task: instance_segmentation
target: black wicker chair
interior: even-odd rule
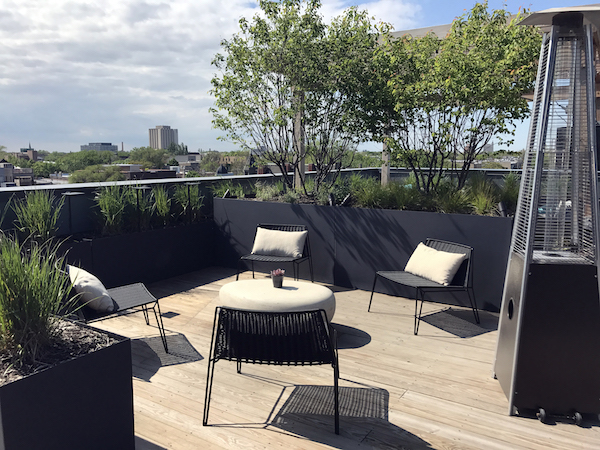
[[[241,363],[281,365],[314,365],[331,364],[334,370],[334,391],[335,433],[339,435],[339,397],[338,388],[339,370],[335,330],[329,324],[324,310],[296,312],[271,312],[240,310],[221,307],[216,307],[208,366],[203,421],[203,425],[207,426],[215,363],[220,360],[237,361],[237,372],[241,373]]]
[[[475,317],[476,323],[480,323],[478,311],[473,291],[472,282],[472,262],[473,248],[465,245],[429,238],[424,244],[430,247],[445,252],[466,254],[467,258],[462,263],[450,284],[446,286],[419,276],[403,271],[376,271],[369,304],[368,311],[370,311],[373,295],[378,278],[381,277],[396,283],[414,288],[416,292],[415,314],[414,325],[414,334],[417,335],[420,322],[425,293],[430,292],[455,291],[466,291]],[[419,300],[421,303],[419,309]]]
[[[298,281],[299,269],[299,265],[301,262],[308,261],[310,273],[311,281],[314,282],[312,260],[310,252],[309,237],[307,234],[302,255],[298,257],[279,256],[275,256],[255,254],[250,254],[244,255],[239,259],[236,280],[238,280],[242,267],[245,261],[249,261],[251,264],[253,279],[254,277],[254,263],[292,263],[293,269],[294,279]],[[258,224],[256,228],[263,228],[271,230],[286,231],[290,232],[307,231],[307,227],[303,225],[275,224]]]
[[[114,309],[112,312],[98,312],[89,307],[84,305],[77,310],[78,317],[87,323],[114,317],[121,315],[142,311],[147,325],[149,325],[149,316],[148,309],[151,308],[154,313],[161,338],[165,350],[168,354],[168,349],[162,317],[158,300],[151,294],[143,283],[135,283],[129,285],[108,289],[108,293],[113,301]]]

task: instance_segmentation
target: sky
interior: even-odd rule
[[[126,151],[149,144],[148,129],[162,124],[178,129],[180,143],[185,143],[190,151],[207,150],[229,151],[239,149],[234,143],[217,140],[224,133],[212,127],[209,109],[215,102],[210,93],[210,81],[217,72],[211,61],[220,50],[220,42],[238,32],[240,18],[252,18],[259,10],[257,1],[247,0],[0,0],[0,144],[13,152],[30,145],[35,149],[66,152],[79,151],[81,145],[93,142],[112,142]],[[376,0],[370,1],[322,0],[321,14],[328,21],[353,5],[366,10],[379,21],[390,22],[396,31],[446,24],[470,10],[476,2],[461,0]],[[575,1],[536,0],[524,1],[489,1],[489,8],[505,8],[513,14],[523,7],[535,11],[551,8],[588,4]],[[526,145],[528,122],[518,127],[515,145],[510,149],[519,151]],[[379,150],[380,144],[362,143],[358,150]]]

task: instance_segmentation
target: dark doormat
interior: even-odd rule
[[[441,311],[421,317],[421,320],[435,327],[461,338],[469,338],[497,330],[498,326],[498,315],[485,311],[479,311],[480,320],[480,324],[476,323],[472,310],[457,310],[450,308],[449,309]]]

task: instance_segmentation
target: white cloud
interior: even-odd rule
[[[221,133],[212,129],[208,109],[214,101],[209,94],[211,78],[216,71],[210,62],[220,49],[220,42],[239,30],[238,22],[241,17],[252,18],[258,11],[257,1],[235,0],[220,2],[205,0],[20,0],[16,1],[0,0],[0,143],[15,151],[31,142],[33,147],[53,151],[78,151],[81,144],[98,141],[124,142],[127,149],[148,144],[148,128],[163,124],[179,129],[180,139],[192,149],[213,147],[222,150],[233,150],[233,144],[218,143],[216,139]],[[396,29],[413,27],[420,8],[416,3],[380,0],[359,5],[381,20],[391,22]],[[350,3],[338,0],[323,0],[322,13],[327,20],[341,13]]]

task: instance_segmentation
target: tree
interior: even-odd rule
[[[172,142],[169,146],[167,150],[167,152],[171,155],[186,155],[188,154],[188,150],[187,146],[183,143],[179,144]]]
[[[209,151],[202,154],[202,158],[199,164],[200,169],[206,172],[216,172],[216,171],[220,165],[220,161],[221,155],[218,151]]]
[[[113,155],[111,151],[82,150],[84,151],[63,154],[54,158],[50,159],[60,163],[61,167],[68,173],[73,173],[78,170],[82,170],[89,166],[108,164],[112,162]]]
[[[131,150],[128,160],[129,163],[141,164],[146,169],[154,168],[159,169],[164,167],[167,159],[167,151],[164,149],[154,149],[150,147],[136,147]]]
[[[33,163],[32,166],[34,175],[36,178],[43,177],[47,178],[52,174],[56,173],[61,171],[59,163],[51,162],[39,161]]]
[[[517,25],[523,17],[522,12],[510,21],[507,10],[488,11],[486,3],[476,5],[469,13],[455,20],[447,37],[441,39],[432,34],[419,38],[405,36],[394,40],[386,33],[376,55],[379,79],[375,84],[380,87],[386,82],[383,94],[375,98],[388,106],[383,108],[384,114],[373,114],[364,120],[375,139],[387,143],[390,149],[392,162],[409,167],[415,175],[417,186],[426,193],[435,189],[441,179],[447,165],[456,173],[459,188],[465,184],[470,165],[492,137],[501,134],[514,134],[514,122],[529,116],[529,107],[522,95],[533,90],[537,67],[537,60],[541,39],[537,30]]]
[[[120,181],[125,180],[125,176],[120,172],[120,168],[117,166],[93,165],[77,171],[71,174],[69,178],[70,183],[102,182],[107,181]]]
[[[212,79],[212,93],[216,98],[216,108],[211,108],[214,126],[224,130],[228,138],[254,154],[259,160],[268,161],[278,166],[287,185],[292,188],[293,180],[287,173],[286,164],[291,164],[296,175],[303,179],[299,163],[310,154],[317,167],[316,186],[325,181],[330,170],[342,160],[342,155],[353,150],[357,136],[349,126],[356,110],[351,88],[369,75],[370,57],[376,46],[377,33],[366,13],[351,8],[327,27],[318,13],[321,3],[317,0],[285,0],[279,1],[259,0],[263,15],[256,15],[250,23],[244,18],[240,20],[240,33],[221,43],[225,55],[217,54],[212,63],[223,72]]]

